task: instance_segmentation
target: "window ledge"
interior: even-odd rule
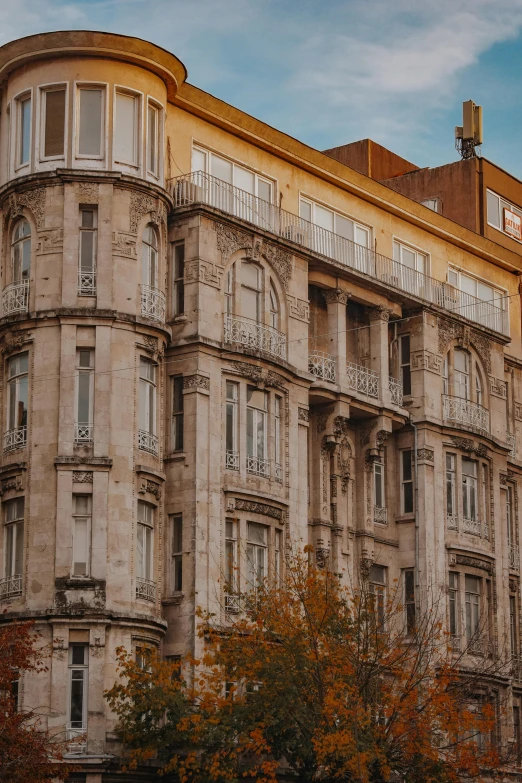
[[[177,605],[181,604],[185,596],[184,592],[177,592],[166,598],[161,601],[162,605],[164,606]]]
[[[181,462],[186,460],[186,453],[184,452],[172,452],[172,453],[165,457],[163,461],[166,463],[175,462]]]
[[[185,313],[176,316],[171,319],[171,323],[175,324],[179,324],[184,323],[188,321],[188,315]]]
[[[406,514],[395,517],[395,521],[397,524],[413,522],[415,521],[415,514]]]

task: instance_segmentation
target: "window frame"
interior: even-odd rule
[[[493,191],[489,187],[486,190],[486,219],[487,225],[493,228],[514,241],[520,244],[522,243],[522,239],[518,239],[503,228],[503,209],[506,208],[516,214],[518,214],[522,222],[522,207],[510,202],[502,196]],[[489,213],[488,196],[492,195],[498,200],[499,218],[500,225],[498,226],[491,222],[489,218]]]
[[[384,509],[386,508],[386,503],[385,470],[384,460],[380,461],[376,460],[373,464],[373,499],[375,508]],[[377,500],[377,494],[378,496],[377,488],[378,482],[377,477],[379,477],[382,505],[378,505]]]
[[[171,294],[171,312],[174,319],[185,314],[185,240],[174,242],[171,243],[171,273],[172,277]]]
[[[446,520],[450,518],[454,519],[458,519],[459,514],[458,510],[457,489],[457,456],[455,453],[447,452],[445,454],[445,500]],[[451,514],[449,508],[450,504],[449,501],[451,497]],[[451,495],[449,491],[451,487]]]
[[[72,529],[71,578],[76,579],[88,579],[91,575],[92,530],[92,504],[93,498],[92,494],[84,493],[73,493],[72,500],[72,518],[73,524]],[[77,563],[84,562],[75,560],[75,551],[76,523],[81,520],[86,520],[86,571],[83,575],[75,573],[75,567]],[[88,510],[85,514],[79,513],[76,506],[77,497],[87,498],[88,502]]]
[[[254,185],[255,193],[251,194],[256,198],[261,198],[259,195],[259,181],[267,183],[271,189],[271,198],[269,202],[272,206],[276,204],[276,196],[278,192],[278,180],[266,174],[260,170],[253,168],[240,160],[231,157],[215,149],[193,141],[191,151],[191,172],[199,171],[202,169],[194,169],[193,164],[194,151],[205,156],[205,165],[204,172],[210,176],[216,176],[212,174],[212,160],[211,156],[214,155],[228,162],[232,165],[232,187],[237,187],[241,190],[240,186],[236,185],[234,175],[236,166],[247,171],[254,176]]]
[[[227,469],[239,470],[240,440],[239,435],[240,407],[240,384],[236,381],[225,379],[225,460]],[[235,390],[235,397],[229,395],[229,387]],[[228,449],[229,441],[234,448]]]
[[[388,567],[373,563],[371,567],[368,579],[368,586],[369,596],[376,600],[375,611],[375,615],[377,619],[378,629],[382,629],[385,627],[386,613],[385,611],[386,607],[388,583]],[[376,569],[382,569],[383,581],[378,581],[376,577]]]
[[[145,169],[147,178],[151,178],[155,181],[161,181],[163,170],[163,157],[162,153],[164,132],[163,128],[164,122],[164,107],[161,103],[151,96],[147,94],[146,105],[146,115],[145,124],[146,128],[145,135]],[[154,110],[156,114],[155,145],[156,163],[156,170],[149,169],[149,147],[150,133],[149,112],[150,108]]]
[[[139,429],[145,431],[150,435],[157,436],[157,409],[158,365],[147,357],[139,356],[139,386],[140,390],[139,411],[141,415],[141,399],[142,390],[146,390],[144,405],[144,410],[147,410],[147,429],[143,425],[140,414],[138,417]],[[146,365],[150,368],[154,368],[153,378],[142,375],[142,368]]]
[[[136,566],[136,578],[149,582],[154,583],[155,566],[154,559],[155,535],[156,513],[157,509],[154,505],[143,500],[138,500],[137,507],[136,557],[135,568]],[[143,546],[141,555],[142,559],[142,570],[144,574],[139,574],[139,548],[138,544],[140,532],[139,527],[143,527]],[[142,508],[150,510],[150,519],[141,517],[139,512]]]
[[[97,253],[98,247],[98,209],[97,205],[87,205],[79,204],[79,225],[78,268],[78,295],[83,297],[88,296],[96,296]],[[92,235],[92,270],[82,268],[83,254],[83,237],[87,234]],[[92,286],[90,290],[86,287],[85,291],[82,285],[82,275],[92,274]],[[93,212],[93,227],[83,226],[83,215],[88,212]]]
[[[25,426],[27,429],[28,423],[29,395],[29,351],[23,351],[8,358],[6,364],[6,402],[7,406],[6,425],[7,423],[6,431],[10,431],[19,429]],[[20,379],[26,377],[27,390],[27,396],[25,412],[25,424],[22,419],[22,423],[10,427],[11,421],[11,387],[15,386],[15,398],[14,405],[15,409],[19,409],[20,401]],[[22,356],[27,356],[27,369],[23,371],[19,371],[11,376],[10,367],[15,361],[19,361]],[[15,411],[15,419],[18,420],[18,415]]]
[[[252,457],[267,461],[268,445],[268,439],[267,424],[269,400],[269,393],[254,386],[247,385],[246,416],[246,447],[247,457]],[[249,390],[263,392],[265,403],[264,409],[258,408],[249,404],[248,395]],[[262,451],[262,455],[259,455],[259,444],[257,436],[260,432],[259,421],[263,421],[262,430],[263,436]],[[251,422],[252,420],[252,430],[250,438],[252,442],[253,454],[249,453],[249,431],[250,427],[249,418],[249,411],[252,411]]]
[[[412,392],[411,379],[411,336],[409,333],[399,335],[399,355],[400,377],[403,389],[403,396],[411,396]],[[408,345],[407,352],[407,357],[404,356],[406,352],[404,347],[406,340]]]
[[[249,520],[248,519],[245,546],[247,571],[246,576],[247,582],[251,590],[256,591],[262,583],[268,576],[269,539],[270,537],[270,526]],[[254,541],[251,537],[251,526],[264,529],[265,542]],[[258,555],[262,554],[262,576],[259,575],[259,564]],[[254,575],[255,581],[250,580],[251,575]],[[250,557],[249,551],[255,556]]]
[[[183,591],[183,536],[184,532],[183,525],[183,516],[181,511],[173,514],[169,515],[170,522],[171,544],[171,552],[172,566],[171,570],[172,588],[173,593],[178,593]]]
[[[85,733],[87,728],[88,710],[89,674],[89,643],[73,643],[69,643],[68,664],[68,696],[67,719],[67,726],[69,730],[81,733]],[[75,679],[73,676],[74,671],[82,672],[82,726],[72,726],[72,707],[73,689],[72,684]],[[73,664],[73,648],[82,646],[84,653],[84,664]]]
[[[415,568],[404,568],[403,573],[404,609],[405,615],[405,624],[407,635],[411,635],[415,631],[416,617]]]
[[[418,273],[429,277],[431,270],[431,254],[427,251],[415,245],[408,241],[394,235],[392,236],[392,251],[393,261],[409,269]],[[409,251],[415,254],[415,265],[413,268],[403,263],[403,250]],[[419,256],[425,257],[425,269],[423,272],[418,268]],[[399,258],[395,258],[395,250],[397,247],[399,251]]]
[[[91,431],[94,424],[94,401],[95,385],[94,381],[95,377],[95,350],[92,348],[82,348],[78,347],[76,350],[75,390],[75,405],[74,409],[75,427],[88,426]],[[89,389],[88,408],[89,420],[86,422],[79,422],[80,392],[80,375],[89,375]],[[89,366],[81,365],[81,354],[89,353]],[[90,433],[89,441],[93,441],[92,432]]]
[[[413,461],[414,455],[412,447],[399,450],[401,492],[400,493],[400,509],[401,515],[413,515],[415,512],[415,498],[414,475],[414,468]],[[411,509],[407,510],[406,507],[406,486],[411,486]],[[405,478],[405,455],[410,454],[409,460],[410,466],[410,474],[409,478]]]
[[[35,151],[37,160],[41,164],[52,163],[58,160],[66,160],[68,152],[69,103],[69,82],[52,82],[38,85],[38,114],[39,118],[38,129],[38,134]],[[45,130],[47,106],[47,93],[64,90],[65,94],[63,154],[45,156],[46,135]]]
[[[298,198],[299,218],[316,226],[322,227],[315,220],[315,209],[317,206],[328,211],[332,212],[333,217],[332,226],[332,232],[333,234],[366,249],[372,250],[373,243],[374,227],[361,221],[349,214],[341,212],[330,205],[316,200],[299,191]],[[337,217],[352,223],[352,238],[345,237],[344,235],[336,232],[337,227],[336,222]],[[368,244],[365,246],[355,241],[356,229],[367,232],[368,238]],[[310,221],[307,217],[303,217],[301,211],[301,203],[307,204],[310,208]],[[330,229],[322,229],[328,231]]]
[[[171,375],[171,409],[172,413],[171,420],[171,447],[173,452],[182,452],[184,448],[184,382],[182,374]],[[179,408],[176,407],[178,398],[181,403]]]
[[[27,168],[31,167],[33,159],[34,115],[34,99],[33,88],[29,88],[14,96],[13,101],[15,109],[13,118],[14,122],[14,135],[15,143],[13,146],[14,157],[13,162],[13,168],[15,173]],[[30,101],[29,135],[28,144],[28,156],[27,160],[21,160],[23,145],[23,115],[22,104],[28,100]]]
[[[4,529],[3,533],[4,545],[3,571],[5,579],[11,579],[19,576],[22,580],[24,575],[25,523],[25,496],[19,496],[3,502],[3,525]],[[21,507],[22,513],[21,517],[18,513],[11,519],[9,519],[9,508],[16,505],[17,510]],[[20,555],[20,570],[16,570],[18,553]],[[20,552],[18,552],[18,543],[21,536],[21,543]],[[10,536],[12,540],[9,547],[9,540]],[[9,531],[14,531],[11,535]]]
[[[129,171],[134,174],[140,173],[142,166],[143,108],[144,92],[119,84],[114,84],[113,91],[112,145],[112,161],[113,167]],[[135,158],[133,162],[129,161],[120,160],[116,153],[117,123],[117,96],[118,94],[133,98],[135,102],[134,111],[134,116],[136,135],[134,143],[134,152]]]
[[[10,238],[10,271],[12,283],[23,283],[25,280],[29,281],[31,276],[32,256],[32,237],[33,233],[30,221],[24,215],[20,219],[16,220],[11,229]],[[15,279],[15,257],[17,248],[22,248],[19,252],[20,264],[20,277]],[[24,276],[24,265],[25,245],[29,244],[29,265],[26,276]],[[15,234],[20,226],[26,224],[29,228],[29,234],[25,234],[15,239]]]
[[[74,151],[74,158],[76,162],[81,162],[81,166],[100,168],[100,163],[107,160],[109,105],[108,95],[109,83],[100,81],[91,81],[81,80],[74,82],[74,89],[75,99],[73,129]],[[80,153],[80,131],[81,125],[80,110],[80,94],[82,90],[101,90],[102,96],[100,135],[100,154],[96,155],[89,153]]]
[[[234,595],[237,591],[239,586],[238,561],[238,555],[239,537],[238,533],[239,523],[237,519],[229,517],[225,517],[225,541],[224,554],[225,558],[224,567],[225,607],[225,611],[237,611],[237,601]]]
[[[498,298],[494,296],[493,302],[491,302],[509,317],[509,297],[508,290],[498,286],[466,269],[459,267],[449,262],[446,277],[447,284],[450,285],[460,293],[468,293],[461,288],[461,277],[464,276],[474,280],[477,284],[481,283],[493,289],[493,292],[499,294]],[[451,273],[457,276],[457,282],[451,282],[450,277]],[[482,300],[474,294],[473,295],[480,301],[490,301],[488,300]]]

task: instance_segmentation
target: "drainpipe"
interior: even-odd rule
[[[414,565],[415,585],[415,598],[416,610],[420,612],[420,605],[419,601],[420,597],[419,560],[419,513],[418,490],[418,458],[417,454],[418,438],[417,427],[411,419],[410,413],[410,423],[414,431],[414,503],[415,525],[415,561]]]

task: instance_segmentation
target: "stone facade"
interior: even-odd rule
[[[1,47],[0,200],[2,223],[1,414],[4,437],[0,469],[2,512],[0,606],[12,617],[32,617],[53,651],[49,673],[22,682],[20,700],[43,709],[50,729],[88,736],[79,748],[86,783],[101,783],[118,769],[120,751],[103,691],[115,681],[115,648],[157,645],[166,657],[199,652],[193,614],[199,605],[226,616],[238,608],[224,586],[230,558],[234,559],[242,590],[250,580],[284,567],[284,554],[311,543],[319,566],[333,568],[345,582],[357,580],[364,569],[386,590],[403,583],[405,571],[414,570],[417,609],[434,593],[448,595],[446,618],[458,646],[465,643],[470,601],[475,601],[482,620],[476,654],[494,649],[518,662],[520,600],[519,489],[522,473],[522,359],[517,271],[519,258],[433,213],[432,224],[405,198],[296,143],[282,154],[285,138],[257,123],[262,145],[254,145],[244,116],[238,111],[225,131],[225,106],[185,84],[183,67],[172,55],[135,39],[83,32],[37,36]],[[491,300],[467,297],[445,283],[448,262],[495,290]],[[64,100],[64,127],[48,148],[46,102]],[[488,685],[518,708],[522,695],[519,665],[511,677]],[[193,138],[200,175],[173,176],[171,154],[188,172]],[[99,139],[82,113],[84,102],[101,122]],[[133,133],[123,134],[120,117],[135,123]],[[506,738],[514,733],[510,713],[502,726]],[[256,548],[257,573],[249,555]],[[330,214],[332,232],[322,227]]]

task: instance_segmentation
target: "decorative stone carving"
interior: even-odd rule
[[[23,207],[27,208],[34,217],[37,229],[40,230],[44,228],[45,216],[45,210],[46,190],[43,186],[23,192],[11,193],[8,199],[7,207],[4,206],[6,218],[12,219],[23,215]]]
[[[309,419],[309,410],[301,407],[298,407],[298,421],[300,421],[308,423]]]
[[[148,480],[142,480],[139,487],[138,492],[140,494],[144,494],[149,493],[156,497],[158,503],[161,499],[161,489],[160,485],[155,482]]]
[[[98,183],[90,182],[80,182],[78,186],[78,195],[82,203],[87,204],[97,204],[99,196],[99,187]]]
[[[277,388],[281,390],[286,390],[286,379],[281,375],[273,371],[269,370],[266,375],[266,379],[265,381],[266,385],[273,388]]]
[[[514,402],[514,409],[515,419],[519,421],[522,421],[522,403],[518,402]]]
[[[185,272],[185,283],[195,282],[199,282],[210,286],[217,289],[221,288],[224,271],[223,266],[199,259],[193,259],[186,265]]]
[[[346,305],[350,296],[348,293],[339,288],[334,289],[327,289],[323,291],[324,297],[327,304],[340,303],[338,304]]]
[[[339,438],[343,435],[346,435],[351,432],[350,427],[350,420],[346,418],[341,416],[336,416],[333,421],[332,430],[334,435]]]
[[[263,503],[239,498],[235,498],[234,505],[236,510],[259,514],[271,518],[279,520],[283,520],[284,512],[279,508]]]
[[[518,581],[516,578],[510,577],[509,580],[509,589],[511,593],[517,593],[518,591]]]
[[[137,235],[139,223],[144,215],[148,213],[152,213],[156,211],[158,207],[158,201],[150,195],[137,191],[132,190],[130,199],[129,222],[129,230],[132,235]]]
[[[255,258],[259,254],[265,258],[266,260],[277,273],[286,291],[288,290],[288,286],[291,276],[292,270],[291,255],[280,247],[268,242],[255,241],[253,250]]]
[[[490,376],[490,391],[493,396],[499,397],[506,400],[507,394],[507,385],[505,381],[494,377]]]
[[[426,447],[417,449],[417,460],[424,462],[434,463],[434,450],[428,447]]]
[[[370,321],[380,320],[383,321],[388,322],[392,311],[380,304],[379,306],[369,309],[369,315]]]
[[[38,233],[37,242],[37,249],[36,251],[37,255],[41,255],[61,252],[63,249],[63,228],[53,229],[43,231]]]
[[[374,423],[370,423],[365,425],[361,426],[360,431],[360,444],[362,448],[369,443],[370,443],[371,433],[373,429]]]
[[[491,371],[491,342],[489,338],[477,331],[471,329],[471,342],[477,352],[482,360],[486,371],[489,375]]]
[[[217,246],[221,254],[223,264],[225,264],[232,254],[240,249],[249,250],[252,254],[254,242],[253,238],[250,234],[222,223],[216,222],[213,224],[217,235]]]
[[[499,475],[499,481],[501,486],[507,487],[508,485],[508,478],[507,474],[501,473]]]
[[[124,257],[135,258],[137,254],[136,241],[136,236],[126,232],[116,231],[112,233],[112,254]]]
[[[492,563],[481,559],[477,557],[474,557],[457,553],[453,556],[455,562],[450,564],[462,565],[483,570],[490,574],[494,573],[493,572],[493,567]]]
[[[376,447],[381,449],[385,442],[388,438],[390,434],[390,433],[384,430],[379,430],[376,434]]]
[[[425,349],[423,350],[415,351],[411,353],[411,369],[416,370],[420,369],[427,370],[436,374],[440,374],[442,362],[442,358],[430,351]]]
[[[440,317],[437,318],[438,329],[438,352],[444,357],[451,342],[456,339],[462,338],[463,334],[463,324]]]
[[[31,336],[28,332],[18,331],[11,331],[4,334],[0,340],[0,352],[4,355],[8,355],[22,348],[27,343],[31,341]]]
[[[225,368],[225,372],[229,372],[246,378],[257,384],[261,383],[263,376],[263,371],[261,367],[244,362],[230,361],[230,368]]]
[[[86,483],[93,484],[93,471],[73,471],[73,483]]]
[[[483,444],[475,444],[473,440],[466,438],[455,436],[451,436],[451,440],[454,446],[459,449],[466,452],[473,453],[480,457],[486,457],[488,452],[487,447]]]
[[[329,406],[321,408],[317,411],[317,433],[320,434],[326,430],[326,423],[328,418],[334,411],[334,406]]]
[[[197,374],[192,375],[183,377],[183,389],[192,389],[199,390],[210,391],[210,379],[209,377]]]
[[[2,494],[11,490],[20,491],[23,489],[23,484],[22,477],[19,475],[3,480],[1,483],[1,492]]]
[[[330,554],[330,551],[328,547],[324,546],[324,543],[322,539],[318,539],[317,544],[315,550],[315,556],[316,564],[319,569],[323,569],[326,565]]]
[[[157,338],[146,334],[143,338],[144,348],[145,346],[146,351],[152,354],[157,353],[158,347],[158,342]]]
[[[491,372],[491,342],[489,338],[477,331],[472,329],[468,326],[442,317],[438,317],[438,350],[439,354],[444,355],[452,341],[457,340],[462,348],[468,348],[471,343],[480,357],[488,374]]]
[[[289,294],[287,296],[289,316],[302,321],[308,324],[310,317],[310,306],[308,300],[302,300]]]

